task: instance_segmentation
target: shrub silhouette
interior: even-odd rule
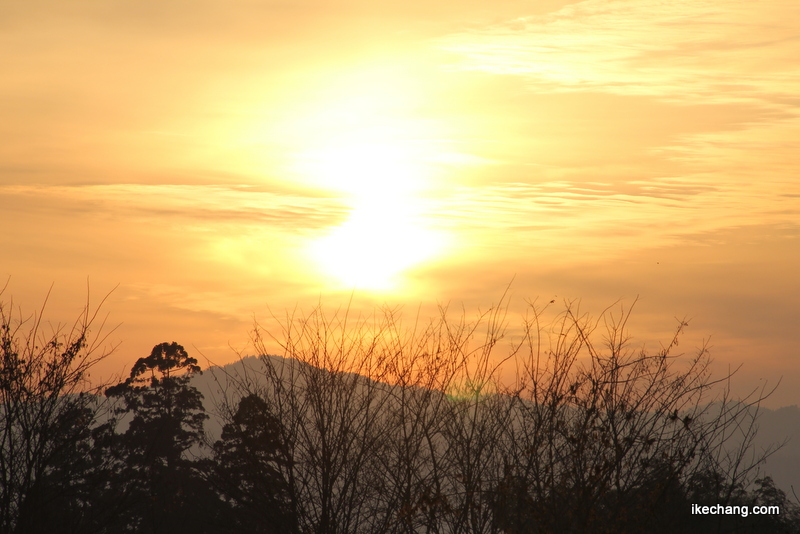
[[[86,389],[86,374],[103,354],[95,349],[103,339],[88,337],[93,315],[86,311],[69,334],[57,329],[42,337],[40,316],[28,322],[12,320],[10,307],[0,306],[0,532],[164,532],[168,531],[330,534],[371,533],[800,532],[800,511],[768,477],[758,478],[758,463],[771,451],[753,452],[758,407],[766,392],[734,400],[727,376],[713,378],[706,348],[687,358],[674,354],[686,322],[680,322],[671,341],[654,353],[632,347],[626,327],[632,308],[608,310],[593,320],[571,302],[547,321],[547,308],[532,303],[521,327],[510,337],[505,306],[495,306],[471,320],[443,309],[437,318],[405,327],[396,310],[354,319],[346,310],[327,313],[319,307],[306,316],[288,317],[273,335],[256,324],[253,343],[260,354],[268,354],[266,339],[278,342],[282,355],[260,357],[258,365],[228,379],[218,410],[223,424],[220,438],[212,443],[205,434],[203,397],[192,383],[201,372],[197,362],[177,343],[161,343],[133,365],[129,378],[105,391],[117,404],[108,417],[98,391]],[[779,506],[780,515],[692,515],[691,505]],[[508,336],[510,349],[501,355],[498,344]],[[517,370],[511,380],[503,372],[504,366]]]
[[[12,302],[0,301],[0,533],[23,532],[53,532],[68,524],[77,530],[93,522],[91,511],[79,505],[82,501],[100,490],[102,482],[95,476],[103,460],[89,454],[93,445],[91,428],[101,407],[88,381],[90,369],[112,351],[103,347],[105,336],[102,324],[96,325],[100,306],[93,308],[87,303],[82,313],[70,328],[45,324],[41,312],[25,319],[19,311],[16,318]]]
[[[403,331],[399,317],[391,310],[376,318],[352,318],[346,311],[327,314],[319,307],[306,316],[288,318],[275,336],[257,325],[254,336],[256,350],[267,355],[266,338],[280,344],[283,357],[263,356],[255,377],[238,377],[239,399],[259,398],[268,409],[277,450],[281,450],[282,461],[264,460],[265,480],[280,477],[279,487],[286,487],[300,531],[317,533],[362,532],[682,532],[747,531],[755,520],[741,518],[722,523],[691,515],[691,504],[709,501],[719,505],[741,501],[743,495],[768,500],[774,492],[748,493],[762,458],[751,449],[758,406],[766,395],[759,391],[745,399],[732,399],[727,376],[712,378],[708,351],[703,347],[691,358],[673,354],[686,323],[681,320],[671,341],[654,354],[632,348],[626,326],[632,308],[607,311],[594,321],[569,302],[553,321],[543,323],[544,309],[533,304],[509,356],[494,356],[507,328],[506,308],[497,305],[472,321],[450,317],[445,309],[436,320]],[[503,362],[519,369],[513,382],[504,384],[500,372]],[[794,507],[783,498],[784,522],[798,528]],[[227,411],[234,414],[236,403],[228,403]]]

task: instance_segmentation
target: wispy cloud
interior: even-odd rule
[[[546,182],[535,184],[521,183],[479,187],[461,187],[447,195],[429,200],[426,209],[430,226],[442,228],[462,237],[460,241],[480,249],[501,247],[505,254],[536,255],[536,251],[560,252],[562,262],[586,257],[588,252],[598,253],[605,258],[618,256],[640,248],[668,246],[680,242],[688,236],[743,224],[740,212],[734,209],[722,214],[719,207],[735,200],[736,192],[717,187],[696,184],[689,180],[670,178],[637,182],[602,183],[590,182]]]
[[[0,203],[6,211],[20,210],[70,214],[90,211],[98,215],[111,214],[118,218],[181,219],[198,224],[218,225],[227,223],[256,224],[279,228],[283,231],[315,230],[337,224],[346,216],[348,209],[339,199],[329,197],[290,195],[270,192],[254,186],[105,184],[101,185],[68,186],[24,185],[0,186]]]
[[[800,55],[800,4],[790,0],[769,0],[762,2],[743,2],[739,0],[699,0],[668,2],[657,0],[618,1],[606,0],[589,0],[565,8],[552,15],[520,18],[505,23],[450,36],[441,42],[444,49],[465,56],[458,68],[482,70],[495,73],[523,75],[540,88],[560,90],[599,90],[625,94],[645,94],[678,101],[726,102],[747,100],[770,101],[779,104],[785,99],[794,100],[800,87],[800,71],[796,60]]]
[[[526,81],[532,94],[565,93],[592,95],[601,93],[660,101],[677,106],[696,106],[694,113],[685,108],[668,136],[653,137],[653,132],[672,119],[667,109],[646,116],[639,127],[627,129],[650,139],[648,161],[636,163],[628,156],[633,167],[621,176],[597,175],[599,180],[607,179],[612,185],[579,190],[568,182],[552,195],[534,187],[525,191],[506,189],[505,207],[499,208],[491,193],[476,202],[491,210],[494,222],[535,219],[534,211],[577,231],[589,228],[607,230],[605,240],[619,235],[638,236],[639,244],[657,245],[680,236],[758,224],[796,225],[797,202],[798,184],[796,177],[796,148],[800,142],[800,63],[800,3],[776,0],[755,3],[735,0],[637,1],[587,0],[544,16],[523,17],[449,36],[439,42],[444,49],[460,57],[449,68],[515,76]],[[703,113],[712,114],[714,106],[723,106],[728,118],[740,113],[743,119],[726,123],[720,121],[698,128]],[[635,109],[620,100],[614,110],[620,121],[629,119]],[[611,115],[604,122],[616,122]]]

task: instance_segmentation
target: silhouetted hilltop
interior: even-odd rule
[[[761,473],[772,477],[777,487],[783,490],[793,501],[793,489],[800,497],[800,408],[796,406],[789,406],[776,409],[760,408],[758,422],[758,432],[753,444],[756,453],[784,444],[760,466]],[[249,356],[223,366],[214,366],[204,370],[202,375],[195,375],[191,383],[204,395],[205,407],[211,417],[206,423],[206,431],[212,441],[219,437],[223,423],[218,409],[226,400],[234,405],[246,390],[267,392],[268,383],[264,375],[264,365],[259,356]],[[270,355],[271,364],[279,368],[294,369],[296,379],[302,376],[297,370],[310,364],[294,359]],[[370,380],[363,376],[365,382]],[[388,391],[392,386],[386,386]]]
[[[778,487],[793,497],[792,486],[800,498],[800,408],[794,405],[772,410],[763,408],[759,420],[759,429],[755,443],[757,447],[764,448],[772,444],[786,442],[784,446],[769,457],[763,467],[763,471],[771,476]]]

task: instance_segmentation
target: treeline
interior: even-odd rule
[[[544,325],[542,309],[532,304],[509,354],[498,361],[496,346],[507,330],[503,308],[496,307],[472,321],[447,315],[406,329],[392,311],[366,320],[316,310],[306,317],[288,318],[275,338],[284,356],[262,356],[256,366],[212,370],[220,393],[215,405],[207,407],[193,380],[201,371],[196,360],[178,343],[162,343],[135,363],[127,379],[110,387],[88,390],[88,373],[102,355],[100,336],[91,337],[92,315],[87,311],[70,330],[43,330],[40,316],[19,321],[4,304],[0,309],[0,533],[232,532],[333,534],[366,533],[477,533],[800,532],[799,508],[766,477],[758,478],[757,465],[769,451],[752,451],[758,403],[764,396],[732,400],[722,379],[711,378],[707,351],[683,359],[673,354],[684,322],[668,345],[655,354],[631,348],[625,327],[630,310],[604,314],[594,322],[570,305]],[[693,514],[694,506],[738,506],[736,514]],[[207,409],[223,422],[219,437],[206,435]],[[498,376],[502,365],[516,368],[516,381],[505,386]],[[777,506],[781,513],[770,515],[742,514],[754,506]],[[255,350],[267,355],[263,329],[255,328]]]

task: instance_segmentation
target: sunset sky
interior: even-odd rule
[[[511,312],[523,311],[526,299],[580,301],[581,310],[595,314],[619,300],[629,305],[639,296],[630,326],[637,343],[656,349],[682,317],[691,323],[680,349],[688,354],[708,338],[719,372],[745,364],[734,382],[739,391],[783,380],[768,405],[800,404],[800,2],[712,0],[463,1],[443,0],[0,0],[0,288],[28,313],[38,309],[52,284],[46,316],[62,323],[74,319],[86,298],[87,278],[94,303],[116,286],[104,307],[120,347],[99,372],[121,374],[158,342],[178,341],[200,360],[226,364],[246,349],[251,322],[296,309],[347,304],[361,312],[385,303],[414,315],[443,302],[475,312],[497,301],[510,283]]]

